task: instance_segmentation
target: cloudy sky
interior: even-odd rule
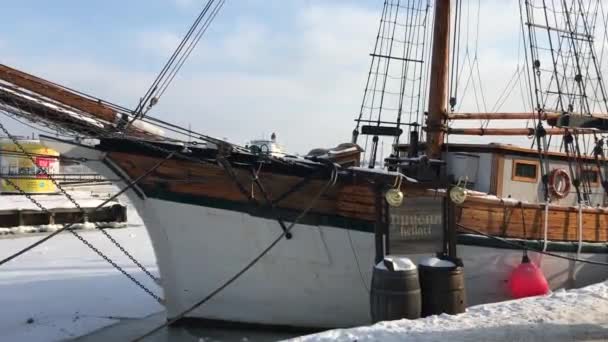
[[[216,20],[170,88],[152,112],[157,117],[185,126],[189,125],[204,133],[239,143],[277,132],[280,142],[293,152],[305,152],[314,147],[331,146],[349,140],[361,102],[383,0],[228,0]],[[120,0],[92,1],[59,0],[53,1],[21,0],[3,3],[0,24],[0,62],[129,107],[134,107],[203,6],[203,0]],[[487,108],[491,108],[515,71],[521,54],[518,47],[520,36],[518,1],[485,0],[481,1],[465,1],[465,10],[469,12],[468,22],[470,57],[476,51]],[[503,110],[523,111],[521,95],[516,91],[505,103]],[[480,101],[470,89],[462,102],[462,110],[476,110]],[[32,130],[12,122],[8,125],[17,133],[28,133]],[[3,123],[11,121],[5,117],[0,117]],[[468,125],[479,126],[479,121]],[[479,48],[474,50],[476,40]]]

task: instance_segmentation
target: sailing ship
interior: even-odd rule
[[[372,267],[379,251],[404,253],[415,260],[431,252],[423,247],[437,224],[447,229],[447,236],[432,250],[461,258],[466,268],[466,286],[469,305],[509,299],[506,283],[510,272],[520,261],[524,247],[581,260],[608,261],[608,211],[606,197],[608,175],[602,135],[607,129],[605,117],[596,114],[589,103],[599,94],[600,112],[608,113],[599,58],[595,58],[592,11],[577,2],[546,7],[529,0],[521,2],[531,105],[529,112],[507,113],[459,113],[452,110],[457,99],[451,94],[450,51],[454,54],[459,22],[457,0],[411,1],[386,0],[383,8],[363,103],[351,141],[330,149],[316,149],[304,157],[267,152],[260,148],[242,147],[170,124],[145,113],[157,99],[147,94],[136,110],[129,110],[1,64],[0,69],[0,111],[94,141],[86,144],[46,136],[45,143],[64,155],[78,158],[102,175],[133,185],[126,192],[145,222],[157,258],[168,318],[175,317],[220,286],[269,246],[273,247],[234,282],[186,317],[214,321],[317,328],[350,326],[370,323],[368,292]],[[530,257],[544,272],[552,289],[583,286],[606,278],[604,267],[530,252]],[[535,148],[526,148],[505,144],[447,144],[447,135],[532,135]],[[533,128],[453,128],[453,121],[475,119],[533,120]],[[405,250],[378,238],[378,232],[390,233],[406,242]],[[394,149],[389,157],[377,154],[382,139],[389,139]],[[563,138],[562,151],[549,151],[549,139]],[[591,153],[586,154],[585,137],[593,137]],[[185,139],[163,136],[163,130],[189,137]],[[391,80],[396,80],[397,91],[390,92]],[[398,70],[399,77],[391,77],[391,70]],[[391,94],[397,99],[390,108]]]

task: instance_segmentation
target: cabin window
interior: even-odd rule
[[[538,173],[539,163],[535,161],[521,160],[513,160],[512,179],[516,181],[533,182],[537,182],[538,178]]]
[[[592,168],[582,169],[581,178],[582,182],[587,183],[587,182],[591,184],[591,185],[595,185],[599,184],[599,170],[597,169]]]

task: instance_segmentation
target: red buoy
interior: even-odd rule
[[[508,284],[511,295],[514,298],[521,298],[542,295],[549,293],[549,286],[541,270],[529,260],[528,256],[524,254],[521,264],[514,269],[510,275]]]

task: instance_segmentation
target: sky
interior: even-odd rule
[[[150,114],[162,119],[240,144],[276,133],[280,143],[293,153],[304,153],[315,147],[330,147],[349,140],[361,103],[383,0],[228,0],[209,30],[172,85]],[[198,0],[134,0],[130,1],[22,0],[3,3],[3,18],[0,22],[0,62],[131,108],[136,105],[179,42],[206,1]],[[492,107],[521,61],[518,1],[474,0],[466,2],[469,56],[476,54],[487,107]],[[473,91],[469,91],[461,101],[460,111],[479,110]],[[521,96],[515,92],[501,109],[522,110]],[[33,130],[0,116],[15,133],[28,134]],[[469,122],[468,126],[479,127],[481,122]]]

